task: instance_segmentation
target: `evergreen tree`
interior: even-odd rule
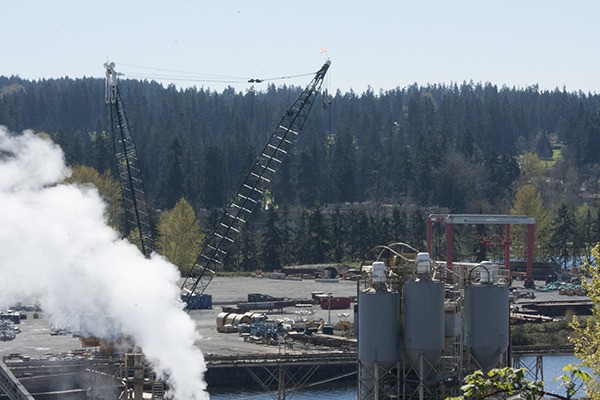
[[[281,210],[280,224],[281,226],[280,232],[281,242],[281,261],[283,265],[288,265],[292,264],[295,259],[293,248],[294,248],[292,227],[290,225],[290,208],[288,204],[284,204]]]
[[[329,232],[323,215],[321,210],[318,206],[309,212],[308,217],[309,249],[309,253],[307,256],[309,263],[315,264],[316,263],[320,263],[328,261],[327,256],[329,249]]]
[[[268,209],[267,218],[263,234],[262,255],[262,262],[265,270],[270,271],[281,268],[281,258],[282,244],[281,233],[279,225],[279,218],[275,209],[272,207]]]
[[[392,234],[392,240],[395,242],[403,242],[407,239],[406,235],[407,231],[406,232],[407,217],[405,212],[401,212],[399,208],[395,206],[392,211],[392,218],[391,225],[390,229]]]
[[[377,212],[376,214],[370,216],[370,225],[372,228],[372,236],[374,245],[385,245],[390,244],[393,239],[390,220],[384,212]]]
[[[225,176],[226,178],[224,156],[220,147],[214,146],[208,146],[204,153],[203,172],[204,182],[202,190],[204,208],[205,207],[209,209],[216,207],[223,207],[226,203],[226,186]]]
[[[475,262],[478,263],[488,259],[487,256],[487,248],[484,242],[487,234],[487,229],[486,225],[482,224],[476,224],[475,228],[478,239],[474,245],[474,250]],[[480,212],[481,215],[481,209]]]
[[[333,196],[335,202],[353,202],[358,199],[357,172],[357,155],[353,137],[347,133],[341,133],[336,138],[333,157],[333,164],[331,167],[331,176],[333,188]]]
[[[295,243],[295,254],[296,262],[302,264],[306,264],[311,262],[309,255],[311,251],[311,240],[309,228],[309,214],[307,209],[303,208],[300,215],[295,233],[293,242]]]
[[[567,264],[569,259],[572,254],[572,248],[575,230],[573,214],[566,204],[562,203],[560,206],[555,217],[552,221],[552,233],[549,245],[553,258],[559,260],[564,269],[567,269]]]
[[[416,209],[412,214],[410,218],[410,227],[408,235],[409,239],[407,243],[418,250],[421,250],[425,247],[424,244],[426,237],[426,221],[425,217],[420,209]]]
[[[254,271],[261,267],[259,257],[256,240],[256,233],[251,225],[247,223],[242,230],[238,238],[238,256],[236,257],[238,260],[238,269],[245,271]]]
[[[370,233],[371,228],[369,224],[369,219],[367,213],[362,209],[352,209],[347,215],[348,227],[349,231],[348,235],[349,239],[349,256],[352,261],[362,260],[365,255],[373,246],[372,239]]]
[[[331,217],[331,249],[332,257],[333,261],[339,263],[343,261],[346,255],[346,235],[345,233],[347,228],[344,224],[344,219],[339,205],[337,204]]]
[[[316,149],[313,147],[302,149],[300,155],[298,169],[298,178],[297,191],[300,204],[306,207],[314,207],[321,199],[321,162],[316,153]]]
[[[535,148],[536,152],[540,158],[548,159],[552,158],[553,152],[552,146],[546,132],[541,132],[537,138],[536,144]]]
[[[593,225],[592,211],[588,204],[581,205],[583,206],[578,207],[575,213],[575,230],[573,247],[574,251],[574,265],[578,264],[575,258],[583,256],[588,260],[591,256],[591,249],[594,244],[592,237]]]
[[[169,149],[167,159],[168,170],[164,172],[160,179],[161,181],[161,192],[160,196],[162,200],[162,206],[169,209],[173,208],[177,201],[182,197],[184,190],[184,176],[181,163],[182,151],[182,147],[180,141],[176,138],[174,138],[169,146]]]

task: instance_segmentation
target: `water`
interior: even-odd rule
[[[563,367],[568,364],[578,364],[582,361],[573,355],[561,355],[559,356],[543,356],[543,377],[545,390],[552,393],[559,394],[564,396],[567,393],[562,385],[562,381],[554,381],[554,379],[569,373],[562,370]],[[522,363],[525,367],[533,364],[535,360],[535,357],[522,357]],[[583,397],[585,393],[577,393],[577,397]],[[590,374],[592,372],[587,368],[582,369]]]
[[[286,399],[291,400],[341,400],[356,399],[356,383],[352,381],[343,384],[318,386],[318,388],[307,389],[296,392],[286,392]],[[271,400],[278,397],[276,392],[272,395],[256,390],[241,389],[233,391],[211,393],[210,400]]]
[[[296,392],[288,392],[286,398],[290,400],[341,400],[356,399],[357,394],[356,389],[355,382],[349,381],[341,384],[321,386]],[[581,361],[573,355],[563,355],[561,356],[544,356],[543,361],[543,375],[545,386],[545,390],[556,394],[565,395],[566,393],[560,382],[552,380],[567,373],[561,369],[568,364],[577,364]],[[250,390],[241,388],[232,390],[211,391],[211,400],[267,400],[277,398],[277,393],[273,396],[259,390],[254,389]],[[535,357],[522,357],[522,364],[525,366],[534,365]],[[583,393],[577,393],[580,397],[584,395]],[[583,368],[589,373],[589,369]]]

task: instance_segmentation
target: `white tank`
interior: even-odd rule
[[[480,283],[492,283],[495,281],[494,266],[492,262],[490,261],[482,261],[478,267],[480,276]]]
[[[431,266],[431,261],[429,253],[425,252],[422,252],[418,253],[416,258],[417,264],[417,274],[422,275],[428,275],[430,274]]]
[[[386,267],[384,263],[382,262],[374,262],[372,265],[372,280],[373,284],[382,284],[386,282]]]

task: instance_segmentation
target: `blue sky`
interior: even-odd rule
[[[178,1],[136,0],[1,0],[0,5],[0,75],[17,75],[27,79],[69,77],[104,77],[103,63],[108,59],[116,63],[116,69],[133,78],[153,78],[156,73],[180,78],[192,76],[181,72],[193,72],[195,81],[175,81],[179,85],[198,85],[221,90],[227,83],[208,82],[208,73],[216,80],[232,80],[223,76],[245,78],[272,78],[315,72],[329,56],[332,63],[327,83],[330,89],[361,93],[370,86],[376,91],[416,84],[474,81],[521,87],[537,84],[543,89],[565,88],[569,91],[600,92],[600,2],[571,0],[487,1],[377,1],[332,0],[316,1],[250,0],[220,1],[183,0]],[[272,81],[305,86],[310,77]],[[250,87],[246,82],[231,85],[240,91]],[[324,55],[319,50],[324,47],[328,50]]]

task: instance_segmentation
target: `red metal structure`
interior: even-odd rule
[[[453,246],[454,238],[453,225],[461,224],[464,225],[504,225],[504,237],[499,241],[503,244],[504,250],[505,269],[510,272],[510,247],[511,243],[510,234],[510,225],[527,225],[527,259],[526,282],[533,283],[533,265],[535,222],[535,218],[525,216],[503,215],[465,214],[450,214],[446,215],[438,214],[430,214],[427,220],[427,250],[432,256],[433,244],[432,246],[433,227],[433,223],[445,223],[446,245],[446,260],[448,267],[451,267],[453,262]]]

